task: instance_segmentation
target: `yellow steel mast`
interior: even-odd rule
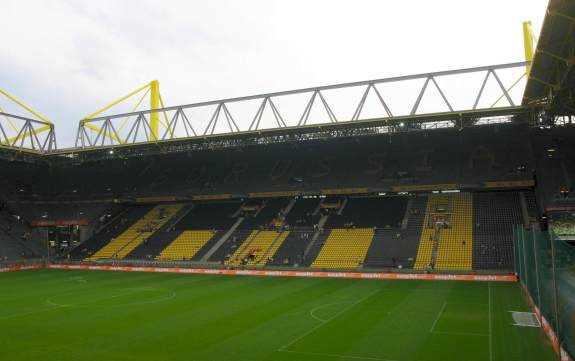
[[[116,100],[82,119],[82,124],[93,131],[100,132],[102,129],[87,121],[99,115],[105,111],[120,103],[145,90],[146,90],[144,94],[132,111],[133,113],[138,108],[145,96],[149,93],[150,95],[150,110],[157,110],[164,107],[163,101],[159,89],[159,80],[154,80],[149,83]],[[151,128],[150,141],[155,141],[159,139],[159,125],[160,121],[159,112],[155,111],[150,113],[150,119],[149,123]],[[114,135],[107,132],[103,132],[103,135],[120,143],[124,143],[124,139],[119,139]],[[167,116],[164,111],[165,125],[168,129],[169,126]],[[122,128],[127,120],[126,118],[120,128]]]
[[[155,110],[160,108],[160,99],[159,84],[158,80],[154,80],[150,82],[150,109]],[[150,137],[152,141],[158,140],[159,134],[159,116],[158,112],[151,112],[150,115],[150,126],[152,131]]]
[[[0,89],[0,95],[4,96],[20,107],[44,122],[46,124],[34,129],[34,133],[38,134],[42,132],[49,131],[52,127],[52,122],[32,109],[14,96],[2,89]],[[32,136],[32,132],[25,132],[15,137],[8,139],[0,144],[11,143],[18,140]],[[8,121],[12,128],[16,130],[16,128],[12,120],[6,117],[7,122]],[[3,112],[3,109],[0,108],[0,111]]]
[[[528,77],[531,69],[531,62],[533,61],[534,53],[534,47],[535,37],[532,30],[532,26],[531,21],[523,21],[523,32],[524,44],[525,60],[530,62],[526,67],[526,73]]]

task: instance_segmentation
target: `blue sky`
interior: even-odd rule
[[[532,19],[536,35],[541,27],[547,3],[539,0],[427,1],[423,0],[401,1],[276,0],[258,1],[172,1],[100,0],[96,1],[32,0],[2,0],[3,20],[0,25],[3,36],[0,51],[0,87],[17,96],[39,112],[55,122],[60,146],[71,146],[79,119],[115,99],[153,79],[160,79],[162,94],[168,106],[172,105],[341,82],[519,61],[524,60],[521,21]],[[0,106],[17,113],[4,99],[0,99]],[[114,111],[128,110],[120,107]]]

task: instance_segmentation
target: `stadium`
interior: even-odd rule
[[[525,61],[328,85],[166,107],[155,80],[79,121],[74,146],[59,148],[55,125],[4,89],[0,94],[27,112],[26,116],[0,110],[0,359],[14,361],[29,360],[352,361],[425,361],[572,360],[575,355],[575,192],[571,193],[575,171],[575,2],[551,0],[536,45],[530,23],[523,23]],[[410,82],[418,84],[405,112],[393,107],[393,96],[406,97],[393,87]],[[480,81],[465,105],[455,105],[456,86],[471,76]],[[149,107],[128,112],[109,112],[121,102],[149,97]],[[341,115],[341,102],[354,94],[347,117]]]

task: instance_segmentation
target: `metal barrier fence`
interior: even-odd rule
[[[546,232],[534,230],[527,230],[522,227],[515,227],[514,232],[515,269],[520,281],[528,293],[534,305],[545,330],[550,337],[557,352],[561,352],[562,360],[567,360],[575,354],[575,247],[560,239],[550,231]]]

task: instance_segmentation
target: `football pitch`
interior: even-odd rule
[[[86,361],[90,360],[189,361],[433,361],[558,360],[539,328],[514,326],[510,311],[530,311],[517,283],[396,280],[336,279],[108,272],[103,271],[31,270],[0,274],[0,360]]]

